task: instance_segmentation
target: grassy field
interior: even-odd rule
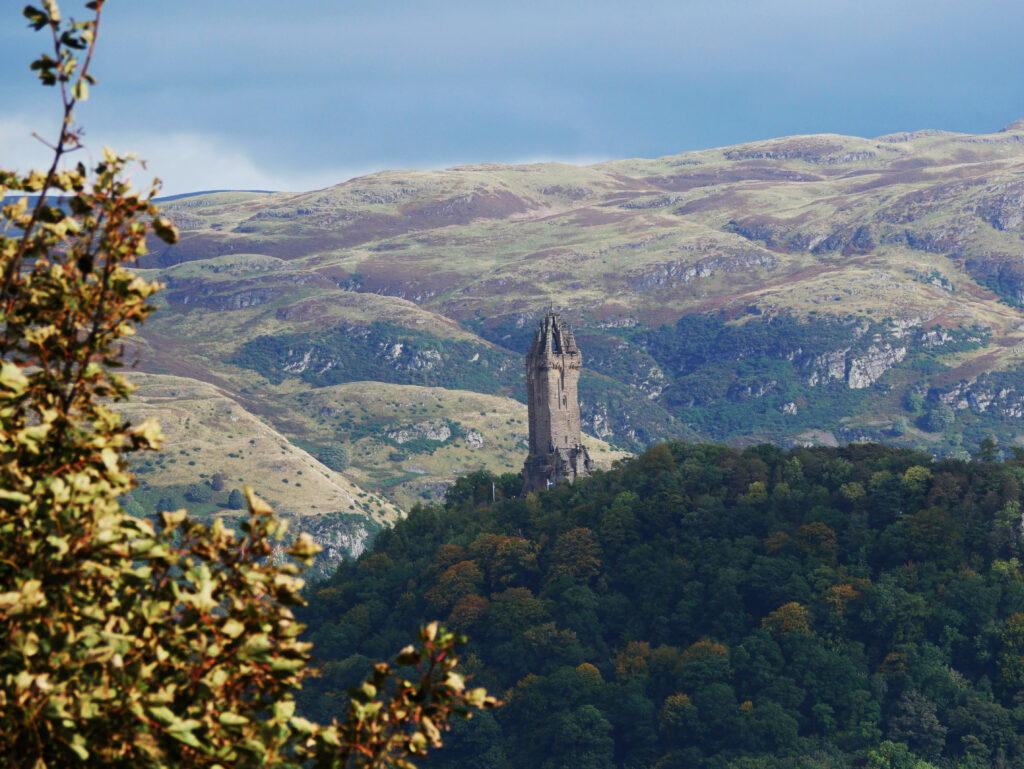
[[[160,499],[169,498],[175,506],[188,506],[197,516],[228,511],[227,500],[231,490],[249,484],[281,513],[300,515],[331,513],[360,514],[378,523],[390,523],[401,513],[386,499],[369,492],[338,472],[332,471],[240,405],[223,391],[206,383],[174,376],[135,374],[131,378],[138,388],[130,401],[117,407],[133,423],[154,417],[163,427],[165,440],[162,452],[135,455],[132,463],[141,485],[132,494],[145,509],[155,510]],[[220,475],[224,486],[207,501],[197,502],[185,496],[190,484],[209,485],[214,475]]]

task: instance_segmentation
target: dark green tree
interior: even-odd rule
[[[197,503],[201,503],[209,501],[212,497],[212,489],[205,483],[198,482],[189,484],[185,493],[185,498],[189,501]]]
[[[317,459],[323,464],[329,468],[338,472],[343,471],[349,467],[350,461],[349,453],[345,447],[340,445],[335,444],[321,448],[317,455]]]
[[[993,462],[998,460],[999,456],[999,449],[997,441],[991,437],[985,437],[980,442],[978,449],[973,456],[976,460],[983,462]]]
[[[945,744],[945,740],[948,729],[940,723],[937,717],[935,703],[915,690],[903,693],[889,727],[889,736],[893,741],[906,743],[912,751],[928,759],[933,760],[939,757]]]
[[[940,402],[930,407],[925,416],[925,429],[931,432],[941,432],[947,429],[953,425],[955,421],[955,413],[949,405],[943,402]]]
[[[235,510],[240,510],[245,508],[245,497],[239,489],[233,489],[229,494],[227,503],[229,508]]]

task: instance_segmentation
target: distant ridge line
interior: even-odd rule
[[[182,193],[154,198],[156,202],[169,202],[184,198],[216,193],[235,192],[266,194],[274,194],[279,191],[271,190],[245,189],[219,189],[215,190],[206,190]],[[25,197],[29,198],[30,203],[38,197],[38,193],[25,193],[9,192],[0,199],[0,204],[5,204],[16,201],[18,199]],[[61,197],[50,193],[48,197],[58,199]]]
[[[162,196],[155,198],[155,202],[168,202],[180,199],[202,195],[229,192],[238,192],[268,194],[273,194],[279,191],[272,190],[250,189],[216,189],[214,190],[203,190],[176,194],[174,195]]]

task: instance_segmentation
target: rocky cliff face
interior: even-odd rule
[[[811,387],[842,380],[851,389],[861,389],[873,385],[883,374],[905,358],[907,354],[907,347],[896,347],[888,343],[870,345],[867,350],[858,355],[851,354],[850,347],[816,356],[802,365],[809,370],[806,380]]]
[[[738,249],[734,248],[693,261],[682,259],[649,265],[632,271],[625,276],[626,283],[633,291],[648,292],[661,288],[677,288],[721,274],[739,274],[748,275],[762,270],[767,271],[775,269],[778,265],[778,258],[766,249]]]
[[[800,368],[805,371],[805,380],[809,386],[815,387],[833,382],[844,382],[849,389],[862,389],[872,386],[888,371],[906,359],[911,350],[928,350],[958,344],[979,345],[984,343],[987,334],[980,332],[955,334],[940,327],[925,327],[923,318],[909,318],[889,322],[883,333],[874,333],[868,346],[856,342],[864,337],[866,327],[862,325],[853,328],[851,338],[853,345],[812,356],[802,356],[798,350],[792,357]]]
[[[441,352],[433,349],[417,350],[408,347],[404,341],[384,340],[373,344],[367,344],[367,354],[393,367],[398,371],[411,372],[423,372],[435,370],[442,364]],[[309,372],[324,374],[337,367],[345,365],[345,356],[332,355],[331,350],[312,344],[308,346],[299,346],[288,348],[280,370],[293,374],[302,374]],[[368,335],[364,329],[354,330],[353,338],[366,340]]]
[[[874,384],[885,372],[904,359],[907,353],[907,347],[894,347],[885,343],[881,346],[871,345],[866,353],[860,357],[850,360],[847,375],[847,384],[852,389],[860,389]]]
[[[961,382],[947,388],[935,388],[930,393],[930,397],[948,405],[955,410],[960,411],[969,409],[982,414],[988,413],[1011,419],[1024,419],[1024,385],[1013,385],[1006,383],[1005,377],[999,377],[999,381],[993,381],[993,377],[984,376],[972,382]]]
[[[196,307],[220,311],[234,311],[266,304],[290,294],[294,288],[314,285],[329,286],[333,283],[326,277],[307,272],[291,272],[283,270],[277,265],[265,267],[245,265],[248,271],[270,271],[270,276],[231,280],[225,279],[211,281],[195,277],[182,278],[173,276],[166,279],[167,288],[164,295],[170,304],[187,310]],[[233,265],[216,265],[209,271],[216,275],[223,272],[231,272]]]
[[[450,439],[452,435],[451,427],[445,422],[435,420],[387,432],[386,436],[391,440],[400,445],[416,439],[434,441],[442,443]]]
[[[331,575],[343,560],[356,558],[364,552],[373,532],[364,517],[335,514],[323,515],[281,516],[289,521],[289,534],[296,535],[300,532],[307,532],[323,550],[317,556],[307,578],[322,579]],[[285,557],[284,552],[287,548],[286,544],[277,548],[278,557]]]

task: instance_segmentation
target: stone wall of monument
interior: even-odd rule
[[[524,466],[524,491],[539,489],[589,474],[592,464],[583,444],[577,388],[582,359],[571,331],[558,314],[551,311],[542,320],[526,359],[529,420],[529,455]]]

